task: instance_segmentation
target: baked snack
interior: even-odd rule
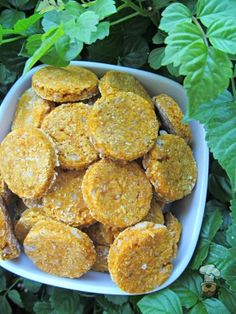
[[[88,119],[88,126],[91,140],[95,148],[101,155],[115,159],[129,161],[136,159],[142,156],[152,148],[157,137],[159,125],[154,111],[146,100],[141,97],[130,92],[117,92],[116,94],[103,97],[96,102],[93,107]]]
[[[95,262],[96,258],[96,253],[92,242],[86,234],[75,228],[71,227],[59,222],[49,219],[47,220],[41,220],[34,225],[29,232],[24,241],[24,249],[26,254],[38,268],[50,274],[64,277],[75,278],[79,278],[89,270]]]
[[[170,212],[165,215],[165,224],[170,233],[172,239],[173,247],[173,258],[176,258],[178,251],[178,243],[180,239],[182,228],[182,226],[178,219]]]
[[[16,194],[20,197],[31,198],[39,198],[43,196],[54,181],[56,173],[55,172],[55,167],[58,166],[58,160],[54,145],[52,141],[42,130],[35,128],[29,129],[16,129],[8,134],[1,144],[0,149],[0,170],[4,180],[12,192]]]
[[[8,188],[3,179],[1,175],[1,172],[0,175],[0,198],[1,196],[7,205],[11,204],[14,200],[14,198],[13,194]]]
[[[23,93],[17,105],[15,115],[12,124],[12,130],[13,130],[17,128],[29,128],[34,127],[39,128],[45,116],[51,111],[53,107],[53,103],[43,99],[37,96],[37,95],[32,88],[30,88]]]
[[[149,212],[152,195],[152,188],[145,175],[144,171],[134,162],[126,164],[122,164],[106,159],[102,159],[89,167],[83,179],[82,186],[82,191],[85,202],[94,218],[100,222],[114,227],[123,228],[139,222]]]
[[[180,108],[173,98],[165,94],[160,94],[160,95],[153,97],[153,101],[158,111],[163,126],[168,132],[169,133],[182,137],[187,143],[191,143],[192,137],[192,133],[189,124],[185,124],[182,122],[183,116],[183,114]]]
[[[63,104],[52,111],[44,120],[42,124],[42,129],[53,138],[57,146],[59,153],[60,167],[67,169],[74,169],[79,170],[86,167],[98,158],[98,155],[93,146],[89,140],[87,125],[87,119],[92,109],[90,106],[82,103],[74,103],[72,104]]]
[[[106,225],[100,223],[96,223],[85,230],[83,231],[86,232],[92,241],[98,245],[108,246],[114,242],[114,240],[123,229]]]
[[[126,229],[120,233],[111,246],[108,257],[108,268],[113,281],[123,290],[130,293],[144,293],[149,291],[162,284],[170,275],[173,267],[171,263],[172,251],[172,246],[171,237],[167,228],[163,225],[156,224],[149,222],[141,222],[134,226]]]
[[[11,220],[4,203],[3,199],[0,196],[0,259],[5,260],[9,260],[17,258],[20,254],[20,248],[18,243],[13,232],[13,230]]]
[[[147,92],[142,85],[134,76],[124,72],[114,71],[107,71],[101,79],[100,78],[99,85],[99,89],[101,93],[102,96],[106,96],[110,95],[115,94],[118,92],[132,92],[135,94],[140,96],[145,99],[151,104],[151,108],[154,108],[152,100]]]
[[[82,181],[85,171],[64,171],[60,170],[53,186],[50,190],[42,199],[42,208],[46,215],[56,220],[75,227],[83,227],[88,226],[96,222],[96,221],[91,215],[83,199],[81,188]]]
[[[143,221],[147,221],[152,222],[156,224],[164,224],[164,216],[162,211],[164,207],[165,204],[155,199],[155,197],[153,197],[151,202],[151,206],[149,211],[147,215],[143,218]]]
[[[98,90],[97,86],[98,84],[98,78],[94,73],[87,69],[80,67],[71,65],[63,68],[58,68],[50,66],[46,66],[40,69],[33,75],[32,80],[32,86],[35,92],[41,97],[48,100],[56,102],[73,102],[82,100],[90,98],[97,94]]]
[[[107,257],[108,259],[109,248],[108,246],[100,245],[95,245],[96,255],[96,261],[94,265],[92,266],[92,270],[100,272],[107,272],[108,270],[108,264]]]
[[[169,134],[167,135],[162,135],[157,138],[156,144],[151,151],[144,156],[143,165],[146,170],[146,175],[153,185],[156,191],[159,200],[168,203],[180,199],[189,194],[190,194],[196,182],[197,176],[197,170],[195,161],[191,149],[181,137]]]

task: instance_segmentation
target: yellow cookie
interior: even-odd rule
[[[143,219],[143,221],[147,221],[152,222],[156,224],[164,224],[164,216],[162,211],[164,207],[164,203],[157,201],[154,196],[152,199],[151,206],[151,207],[148,213]]]
[[[138,222],[149,212],[152,195],[152,188],[145,175],[144,171],[134,162],[126,164],[122,164],[104,159],[90,166],[85,175],[82,184],[82,191],[84,199],[93,217],[98,221],[106,225],[122,228],[129,226]]]
[[[188,143],[190,143],[192,139],[192,135],[191,130],[189,125],[182,122],[183,116],[183,114],[180,108],[173,98],[165,94],[161,94],[161,95],[156,96],[152,99],[157,109],[164,127],[169,133],[180,136],[181,137]]]
[[[57,155],[53,144],[50,138],[42,131],[35,128],[29,129],[17,129],[8,134],[1,144],[0,149],[0,170],[4,180],[12,192],[16,194],[20,197],[31,198],[39,198],[43,196],[55,179],[55,168],[58,164]]]
[[[173,258],[176,258],[177,254],[178,247],[178,243],[180,239],[182,229],[182,225],[181,224],[178,220],[173,214],[169,212],[165,216],[165,224],[171,235],[173,244]]]
[[[90,143],[89,138],[87,124],[87,120],[88,116],[91,111],[91,106],[81,103],[74,103],[72,104],[63,104],[52,111],[44,120],[41,128],[53,138],[59,151],[59,158],[61,167],[67,169],[74,169],[78,170],[87,167],[91,163],[96,160],[98,156],[92,144]]]
[[[6,208],[4,204],[3,205],[3,201],[0,197],[0,259],[5,260],[9,260],[17,258],[20,254],[20,248],[18,243],[13,232],[13,230],[11,220]]]
[[[63,68],[58,68],[50,66],[47,66],[40,69],[33,75],[32,80],[32,86],[36,93],[41,97],[48,100],[56,102],[73,102],[83,100],[91,97],[97,94],[98,89],[97,87],[98,83],[98,79],[96,75],[92,72],[84,68],[76,66],[71,65]]]
[[[108,264],[107,257],[108,259],[109,248],[108,246],[100,245],[95,245],[96,255],[96,261],[94,265],[92,266],[92,270],[100,272],[107,272],[108,270]]]
[[[100,245],[108,246],[114,242],[114,240],[123,229],[106,225],[100,223],[96,223],[85,230],[83,231],[86,232],[92,241],[97,244]]]
[[[27,90],[26,90],[21,97],[17,105],[17,106],[14,118],[12,125],[12,130],[18,128],[29,128],[34,127],[39,128],[45,116],[50,112],[53,107],[52,103],[41,98],[37,96],[37,95],[31,88]]]
[[[49,219],[48,221],[42,220],[36,223],[29,232],[24,241],[24,249],[26,254],[34,263],[38,268],[50,274],[56,275],[61,277],[78,278],[87,272],[94,265],[96,258],[96,253],[92,242],[86,234],[75,228],[67,226],[65,224]]]
[[[146,174],[153,185],[157,193],[157,197],[162,201],[168,203],[182,198],[191,193],[192,190],[196,182],[197,176],[197,170],[195,161],[191,150],[184,140],[178,136],[172,135],[162,135],[157,138],[156,144],[150,152],[144,156],[143,165],[146,170]]]
[[[153,146],[158,134],[159,125],[154,111],[146,100],[130,92],[119,92],[114,95],[110,95],[104,98],[99,99],[95,104],[88,119],[88,127],[92,142],[97,150],[103,155],[115,159],[129,161],[139,158],[149,151]]]
[[[22,214],[20,218],[15,225],[15,234],[20,243],[23,244],[23,242],[30,230],[38,221],[48,219],[43,211],[37,208],[27,208]]]
[[[171,263],[172,253],[172,246],[171,237],[167,228],[163,225],[156,224],[149,222],[141,222],[134,226],[127,229],[120,233],[111,246],[108,257],[108,268],[113,281],[117,284],[120,289],[130,293],[145,293],[155,288],[165,282],[170,275],[173,267]]]
[[[42,207],[46,215],[54,219],[75,227],[83,227],[88,226],[96,222],[90,213],[83,199],[81,188],[82,181],[85,171],[69,171],[65,172],[60,170],[53,186],[50,190],[42,199]]]
[[[99,89],[101,93],[101,95],[106,97],[106,96],[110,95],[115,94],[118,92],[132,92],[135,94],[140,96],[145,99],[151,104],[151,108],[154,108],[153,103],[148,93],[147,92],[138,80],[133,76],[127,73],[116,71],[108,71],[104,75],[99,82]]]

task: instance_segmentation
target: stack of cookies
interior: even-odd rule
[[[191,193],[197,178],[197,167],[190,147],[191,139],[191,131],[188,125],[182,123],[183,115],[177,103],[169,96],[162,94],[151,99],[147,92],[137,79],[129,74],[121,72],[109,71],[100,79],[92,72],[84,68],[73,66],[58,68],[47,66],[38,70],[32,77],[32,87],[24,92],[18,103],[11,131],[1,143],[0,151],[0,251],[2,259],[11,259],[19,257],[21,243],[25,253],[39,269],[54,275],[72,278],[78,278],[91,269],[97,271],[110,273],[112,279],[122,290],[132,293],[144,293],[165,282],[172,272],[172,261],[177,256],[178,244],[181,233],[181,224],[171,212],[163,214],[165,204],[178,200]],[[7,210],[9,203],[9,193],[17,196],[16,204],[21,204],[21,214],[13,226]]]

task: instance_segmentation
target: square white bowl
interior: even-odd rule
[[[152,292],[160,290],[166,287],[175,281],[182,273],[188,264],[192,256],[197,243],[203,218],[206,198],[208,173],[209,152],[205,138],[205,133],[202,125],[195,121],[190,123],[193,134],[192,148],[198,169],[198,176],[197,183],[191,195],[179,201],[175,202],[171,205],[171,209],[182,223],[183,229],[177,258],[174,261],[174,268],[172,274],[164,284],[156,288]],[[72,279],[59,277],[48,274],[38,269],[22,252],[20,257],[12,261],[1,261],[0,265],[4,268],[20,276],[36,281],[50,285],[76,290],[94,293],[99,293],[117,295],[128,295],[124,291],[120,290],[111,279],[109,274],[90,271],[85,275],[78,279]],[[114,70],[126,72],[135,76],[144,86],[152,96],[162,93],[165,93],[174,98],[179,104],[184,112],[187,101],[185,91],[181,85],[165,77],[144,71],[131,68],[92,62],[75,61],[71,64],[88,68],[96,73],[100,78],[107,70]],[[30,87],[32,74],[42,66],[37,66],[24,76],[17,80],[4,99],[0,108],[0,143],[10,130],[10,129],[17,103],[23,92]]]

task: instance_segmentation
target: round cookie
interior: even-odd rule
[[[197,170],[195,161],[191,150],[184,140],[178,136],[172,135],[162,135],[157,138],[156,144],[153,149],[144,156],[143,165],[146,170],[146,174],[156,190],[158,199],[166,203],[181,199],[187,195],[190,194],[196,182],[197,176]]]
[[[87,119],[92,109],[90,106],[82,103],[75,103],[71,104],[63,104],[52,111],[44,120],[42,124],[42,129],[53,138],[59,151],[60,167],[67,169],[74,169],[79,170],[86,167],[98,158],[98,155],[93,146],[89,140],[87,125]]]
[[[90,166],[85,175],[82,184],[82,191],[84,199],[93,217],[100,222],[115,227],[123,228],[139,222],[149,212],[152,195],[152,188],[145,175],[144,171],[134,162],[126,164],[122,164],[109,160],[103,159]]]
[[[75,227],[83,227],[88,226],[96,222],[90,213],[83,199],[81,188],[82,181],[85,171],[69,171],[65,172],[60,170],[53,186],[50,190],[42,199],[42,208],[46,215],[54,219]]]
[[[97,94],[98,90],[97,86],[98,84],[98,79],[96,75],[92,72],[84,68],[72,65],[62,68],[58,68],[50,66],[47,66],[40,69],[33,75],[32,80],[32,86],[36,93],[41,97],[48,100],[56,102],[73,102],[82,100],[90,98]]]
[[[85,230],[83,231],[86,232],[92,241],[97,244],[100,245],[108,246],[114,242],[114,240],[123,229],[106,225],[100,223],[96,223]]]
[[[156,224],[149,222],[141,222],[134,226],[127,229],[120,233],[111,246],[108,257],[108,268],[113,281],[117,284],[119,288],[129,293],[145,293],[164,283],[170,275],[173,267],[171,263],[172,251],[172,244],[170,235],[168,229],[163,225]]]
[[[130,92],[119,92],[114,95],[103,97],[96,102],[88,118],[88,127],[92,142],[99,153],[105,156],[120,160],[129,161],[139,158],[149,151],[153,146],[157,137],[159,125],[154,110],[150,108],[150,104],[143,98]]]
[[[108,259],[109,248],[108,246],[100,245],[95,245],[96,255],[96,261],[94,265],[92,266],[92,270],[100,272],[107,272],[108,270],[108,264],[107,257]]]
[[[180,239],[182,228],[182,226],[178,219],[170,212],[165,215],[165,224],[170,233],[172,239],[173,245],[173,258],[176,258],[178,251],[178,243]]]
[[[164,128],[165,129],[170,133],[182,137],[188,143],[190,143],[192,139],[192,133],[189,125],[182,122],[183,116],[183,114],[180,108],[173,98],[165,94],[160,94],[160,95],[153,97],[153,101],[156,107],[161,118],[162,123]]]
[[[63,277],[75,278],[79,278],[89,270],[95,262],[96,258],[96,253],[92,242],[86,234],[75,228],[67,226],[64,224],[50,219],[48,220],[43,220],[38,222],[32,227],[24,241],[24,249],[26,254],[34,263],[38,268],[50,274],[51,274]]]
[[[55,177],[55,167],[58,166],[58,160],[54,145],[50,138],[41,130],[34,128],[29,129],[17,129],[8,134],[1,144],[0,149],[0,168],[2,176],[11,191],[20,197],[31,198],[38,198],[42,197],[54,181]]]
[[[29,128],[34,127],[39,128],[45,116],[50,112],[53,107],[52,103],[41,98],[37,96],[37,95],[33,90],[31,87],[30,89],[26,90],[21,97],[18,103],[12,125],[12,130],[16,129],[17,128]]]
[[[146,221],[152,222],[156,224],[164,224],[164,216],[162,211],[164,207],[164,203],[157,201],[153,196],[151,203],[151,207],[147,215],[141,220]]]
[[[127,73],[116,71],[109,71],[105,73],[105,75],[100,79],[99,84],[99,89],[101,93],[101,95],[106,97],[106,96],[110,95],[115,94],[118,92],[132,92],[135,94],[140,96],[145,99],[151,104],[151,108],[155,107],[154,106],[152,101],[148,93],[147,92],[138,80],[133,76]]]

